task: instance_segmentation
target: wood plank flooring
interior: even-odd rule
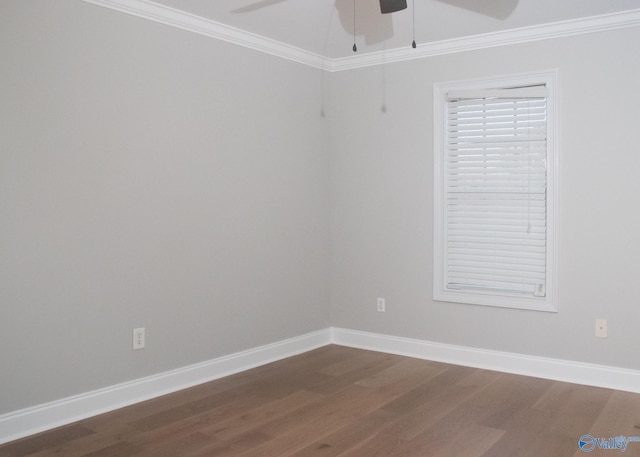
[[[636,394],[470,368],[332,345],[189,389],[108,413],[0,446],[0,457],[202,457],[207,456],[258,457],[542,457],[585,456],[578,445],[579,438],[586,434],[599,438],[640,436],[640,394]],[[630,442],[624,455],[640,456],[640,442]],[[596,449],[589,456],[615,456],[620,450]]]

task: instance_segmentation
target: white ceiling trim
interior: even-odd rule
[[[640,26],[640,9],[522,28],[421,44],[415,49],[409,47],[361,54],[343,58],[332,59],[252,33],[160,4],[147,0],[83,0],[83,1],[149,20],[234,44],[306,65],[328,71],[341,71],[402,61],[482,49],[612,30]]]
[[[147,0],[82,0],[89,3],[173,27],[238,45],[313,67],[330,71],[329,61],[326,57],[274,40],[192,14]]]
[[[340,71],[389,63],[455,53],[537,41],[619,29],[640,26],[640,9],[622,12],[528,27],[421,44],[415,50],[409,46],[386,51],[382,51],[344,58],[331,59],[330,71]]]

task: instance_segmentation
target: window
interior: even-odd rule
[[[547,311],[556,311],[555,288],[555,149],[554,144],[555,72],[484,80],[436,84],[434,88],[434,300]]]

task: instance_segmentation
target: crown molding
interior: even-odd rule
[[[261,52],[309,66],[325,70],[330,70],[329,61],[326,57],[274,40],[192,14],[147,0],[81,0],[85,2],[169,26],[223,41]]]
[[[147,0],[82,0],[82,1],[166,25],[227,42],[326,71],[334,72],[449,54],[538,41],[640,26],[640,9],[629,10],[615,13],[502,31],[421,44],[415,49],[410,47],[367,53],[341,58],[330,58],[274,40],[192,14]]]
[[[377,65],[449,54],[552,39],[640,26],[640,9],[636,9],[622,12],[527,27],[421,44],[414,49],[409,46],[402,48],[365,54],[356,56],[331,60],[330,71],[341,71]]]

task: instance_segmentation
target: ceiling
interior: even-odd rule
[[[640,8],[640,0],[407,0],[408,9],[383,16],[380,12],[378,0],[355,0],[355,37],[358,49],[357,55],[411,47],[415,16],[415,37],[418,47],[444,41],[532,27],[548,24],[611,14]],[[356,55],[352,50],[354,35],[353,24],[354,0],[154,0],[155,3],[221,24],[328,59],[340,59]]]

